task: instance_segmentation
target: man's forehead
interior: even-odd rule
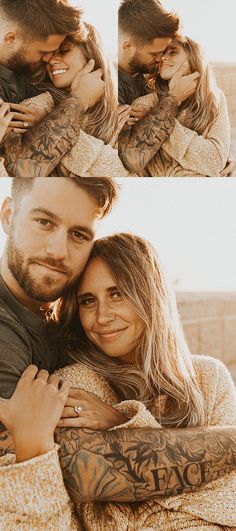
[[[31,189],[21,196],[21,211],[26,213],[38,209],[52,214],[59,219],[71,224],[77,224],[79,221],[88,219],[90,221],[96,217],[96,206],[93,200],[85,191],[75,184],[70,179],[60,178],[37,178],[35,181]]]
[[[165,38],[157,38],[150,42],[145,45],[146,50],[151,52],[154,53],[158,53],[165,50],[167,46],[171,45],[172,39],[167,37]]]
[[[47,39],[43,40],[36,40],[32,42],[32,47],[43,52],[51,52],[57,50],[61,44],[65,39],[66,35],[50,35]]]

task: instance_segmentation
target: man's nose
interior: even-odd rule
[[[62,231],[57,231],[50,235],[48,239],[47,244],[47,253],[55,258],[60,260],[64,259],[68,257],[68,249],[67,238],[67,234],[62,233]]]
[[[49,64],[54,56],[54,53],[52,52],[48,52],[50,53],[45,53],[42,57],[42,61]]]

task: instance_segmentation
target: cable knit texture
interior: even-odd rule
[[[236,473],[231,474],[208,484],[197,491],[168,498],[164,497],[136,504],[112,503],[89,503],[77,505],[77,518],[83,528],[89,531],[151,531],[155,530],[170,531],[178,530],[197,531],[211,531],[236,528]],[[1,529],[40,529],[39,521],[41,517],[41,529],[75,529],[73,516],[70,524],[70,505],[63,485],[59,466],[55,451],[20,465],[13,465],[10,456],[5,458],[5,466],[0,467],[1,517],[3,522],[11,521],[11,527],[0,526]],[[228,425],[236,425],[236,391],[230,374],[224,365],[218,360],[203,356],[192,356],[197,379],[203,394],[205,407],[205,426]],[[162,396],[154,405],[152,411],[147,411],[144,405],[134,400],[118,403],[116,396],[106,381],[91,369],[79,363],[61,369],[58,373],[62,379],[69,381],[73,387],[82,388],[99,396],[103,400],[126,414],[129,419],[123,427],[133,428],[140,427],[160,427],[155,418],[155,411],[164,409],[166,397]],[[17,527],[23,511],[27,527]],[[60,517],[65,519],[63,523],[57,524],[55,519]],[[42,466],[45,460],[47,468]]]
[[[79,138],[69,153],[64,156],[60,164],[60,172],[67,175],[68,171],[75,175],[82,177],[126,177],[131,176],[122,163],[118,155],[118,151],[116,147],[115,148],[116,140],[114,137],[110,144],[106,144],[100,139],[93,137],[81,130]],[[23,102],[29,106],[33,105],[50,112],[54,109],[54,103],[52,97],[49,92],[46,92]]]
[[[180,112],[175,122],[174,129],[169,138],[163,143],[161,148],[146,167],[150,176],[183,177],[217,177],[224,168],[228,159],[230,148],[230,125],[225,97],[222,91],[218,89],[219,107],[218,116],[212,125],[200,135],[186,126],[186,111]],[[137,107],[141,105],[148,113],[158,102],[158,98],[155,92],[134,100],[133,107]]]

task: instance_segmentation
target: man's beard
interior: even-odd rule
[[[149,66],[140,61],[138,57],[138,54],[136,53],[129,63],[130,68],[133,73],[145,74],[149,74],[158,72],[158,68],[157,64],[153,65],[154,66]]]
[[[41,257],[32,257],[29,259],[27,264],[24,264],[24,257],[22,251],[16,247],[13,237],[11,235],[9,238],[7,253],[8,263],[8,267],[17,282],[23,291],[33,300],[46,303],[54,301],[68,292],[68,290],[77,284],[80,274],[71,279],[71,271],[60,261],[49,257],[45,258]],[[66,278],[68,277],[70,280],[65,281],[64,285],[60,288],[55,286],[55,281],[49,273],[45,275],[43,281],[38,281],[30,274],[29,265],[37,262],[56,268],[64,272]]]
[[[8,68],[19,74],[22,74],[26,76],[30,76],[32,72],[33,66],[33,65],[29,63],[24,59],[24,55],[23,48],[22,48],[17,52],[9,59],[7,64]]]

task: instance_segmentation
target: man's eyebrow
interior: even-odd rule
[[[62,221],[61,220],[59,216],[58,216],[54,213],[48,210],[43,207],[39,207],[34,209],[33,209],[29,212],[32,214],[37,214],[41,215],[43,214],[45,215],[54,221],[58,223]],[[74,229],[72,230],[82,232],[88,235],[91,240],[94,239],[95,233],[89,227],[82,225],[75,225],[71,227]]]

